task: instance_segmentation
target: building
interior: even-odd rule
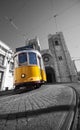
[[[0,92],[1,90],[12,89],[13,87],[13,65],[12,54],[13,54],[11,49],[1,41],[0,42]]]
[[[65,42],[64,37],[62,32],[58,32],[60,33],[57,33],[53,35],[48,35],[48,39],[49,49],[45,50],[43,50],[41,51],[45,66],[47,77],[47,82],[50,83],[57,83],[72,82],[77,82],[77,72],[73,62],[71,59],[70,55]]]
[[[41,47],[39,41],[40,40],[36,37],[33,39],[26,40],[26,45],[31,46],[32,46],[32,48],[37,50],[40,51]]]

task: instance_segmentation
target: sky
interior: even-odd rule
[[[76,58],[80,59],[80,0],[0,0],[0,40],[4,42],[6,44],[14,51],[16,47],[18,47],[24,45],[25,45],[26,38],[27,39],[32,39],[36,37],[36,35],[39,39],[41,45],[41,49],[48,49],[48,35],[50,34],[54,34],[57,32],[58,32],[62,31],[65,39],[66,44],[70,53],[71,57],[75,59]],[[78,68],[79,70],[80,68],[80,62],[79,60],[75,60],[77,61],[75,62]],[[53,16],[57,15],[56,16],[56,17]]]

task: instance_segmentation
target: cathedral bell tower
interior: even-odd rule
[[[60,33],[57,33],[53,35],[48,35],[48,39],[49,49],[50,50],[53,57],[54,65],[54,67],[56,75],[56,81],[59,82],[76,82],[77,80],[77,73],[72,60],[71,59],[70,55],[65,42],[64,37],[62,32],[58,32]]]

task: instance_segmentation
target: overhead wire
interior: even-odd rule
[[[80,2],[78,0],[70,6],[65,9],[54,14],[52,14],[52,15],[49,19],[49,21],[53,19],[55,20],[54,23],[55,21],[56,30],[58,30],[58,25],[56,25],[60,23],[57,21],[58,16],[62,15],[63,14],[67,11],[68,11],[78,4]],[[53,0],[49,0],[51,1]],[[54,10],[53,11],[54,13]]]
[[[13,22],[13,18],[8,18],[8,16],[4,16],[5,19],[9,21],[12,26],[17,30],[18,29],[17,25]]]
[[[51,13],[52,16],[48,18],[49,19],[44,22],[46,25],[46,23],[52,21],[50,20],[54,19],[55,27],[56,25],[56,29],[58,32],[58,27],[57,23],[58,25],[57,21],[57,17],[63,14],[68,10],[69,10],[79,3],[79,1],[78,0],[69,7],[64,10],[61,11],[57,13],[53,14],[54,10],[53,8],[55,7],[51,8],[52,14]],[[23,33],[22,34],[22,30],[14,23],[13,18],[9,18],[6,16],[5,15],[5,19],[9,21],[12,26],[17,30],[18,30],[23,37],[26,37],[26,34],[28,35],[28,33]],[[54,6],[54,4],[53,2],[52,4],[53,0],[50,0],[51,4],[51,6]],[[26,5],[25,4],[25,0],[24,3],[21,9],[22,10]],[[35,29],[36,28],[31,29],[34,31]],[[39,29],[41,26],[38,26]],[[66,29],[65,27],[65,30],[69,29],[68,28]],[[51,3],[51,1],[52,1],[52,2]],[[79,25],[78,24],[78,26],[79,26]],[[70,29],[70,26],[69,28]]]
[[[23,33],[21,29],[16,25],[14,21],[14,16],[12,19],[11,17],[9,18],[8,16],[4,16],[5,20],[6,20],[11,24],[14,29],[16,29],[16,31],[18,31],[25,39],[28,34],[27,32],[25,33]],[[20,12],[26,5],[26,0],[22,1],[23,3],[21,7],[18,11]],[[16,2],[17,2],[17,1],[16,0]]]
[[[44,23],[46,23],[52,20],[53,18],[54,20],[54,21],[56,28],[57,33],[58,31],[58,26],[59,22],[57,22],[58,15],[59,16],[63,14],[67,11],[68,11],[78,4],[80,2],[77,0],[77,1],[70,6],[71,7],[66,8],[66,9],[54,14],[52,14],[52,16],[48,18],[48,20]],[[67,27],[62,30],[66,30],[65,31],[67,30],[72,28],[72,30],[75,26],[75,28],[79,26],[80,26],[80,24],[76,25],[69,26],[69,28],[67,28]],[[53,13],[54,11],[53,9],[53,12],[51,8],[51,10]],[[53,0],[51,0],[51,1],[52,1]],[[51,4],[52,4],[52,3],[51,2]]]
[[[52,3],[53,2],[53,0],[50,0],[51,3],[51,11],[52,13],[51,14],[52,16],[51,16],[49,18],[45,20],[43,24],[45,24],[46,25],[46,23],[50,22],[51,20],[54,20],[55,26],[56,27],[56,30],[58,32],[59,28],[61,28],[59,27],[59,23],[57,19],[58,17],[59,16],[65,13],[66,11],[69,11],[70,9],[77,5],[79,2],[78,0],[70,6],[63,10],[56,13],[54,13],[55,10],[54,9],[52,9],[52,6],[53,6],[53,8],[54,8],[54,3]],[[38,26],[38,29],[41,28],[41,25],[40,26]],[[34,32],[35,28],[32,29]],[[66,31],[68,28],[65,28]],[[70,29],[70,27],[69,28]],[[79,26],[79,25],[78,26]],[[73,26],[72,26],[73,27]],[[37,27],[36,27],[37,28]]]
[[[14,28],[18,31],[19,31],[19,35],[20,33],[24,38],[25,39],[27,38],[25,37],[29,34],[27,33],[23,33],[21,29],[14,23],[13,18],[9,18],[8,16],[4,16],[5,19],[9,22],[10,22],[10,23],[13,27]]]

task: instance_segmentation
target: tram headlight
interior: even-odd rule
[[[25,74],[21,74],[21,78],[25,78],[27,76]]]

